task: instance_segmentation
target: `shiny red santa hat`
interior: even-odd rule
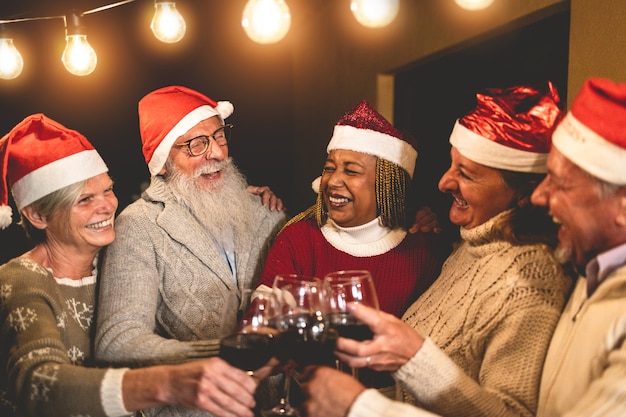
[[[573,102],[570,110],[554,132],[553,139],[555,148],[575,164],[592,175],[604,181],[618,185],[626,185],[626,83],[619,84],[607,79],[596,78],[586,80],[580,92]]]
[[[151,175],[156,176],[164,166],[172,146],[176,139],[200,122],[214,116],[219,116],[222,121],[232,114],[234,107],[230,102],[226,101],[217,102],[198,92],[183,86],[168,86],[149,93],[140,100],[138,106],[140,132],[143,146],[142,150]]]
[[[407,172],[412,179],[418,153],[417,153],[413,139],[410,135],[402,133],[374,109],[371,104],[363,100],[339,119],[334,128],[333,135],[327,147],[328,154],[335,149],[351,150],[376,156],[397,164]]]
[[[502,89],[489,89],[477,94],[477,105],[474,110],[457,121],[450,136],[450,143],[465,157],[477,163],[494,168],[520,172],[543,173],[547,172],[547,156],[551,147],[551,136],[562,115],[559,105],[560,99],[557,90],[551,82],[541,86],[518,86]]]
[[[67,128],[42,114],[35,114],[26,118],[0,139],[0,174],[2,181],[0,185],[0,228],[5,228],[12,223],[12,211],[8,203],[9,185],[18,210],[49,194],[70,185],[93,177],[108,171],[106,164],[88,140],[78,132]]]

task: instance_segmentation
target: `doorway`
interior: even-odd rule
[[[394,123],[397,128],[408,131],[417,138],[418,156],[413,183],[418,207],[426,205],[436,212],[445,230],[450,231],[453,240],[459,228],[449,223],[448,212],[452,199],[438,190],[437,186],[439,179],[449,166],[450,160],[448,139],[456,119],[475,108],[475,93],[489,87],[506,87],[523,84],[544,83],[550,79],[559,91],[563,110],[566,104],[570,13],[567,9],[505,33],[500,33],[484,40],[471,42],[450,52],[422,60],[394,72]]]

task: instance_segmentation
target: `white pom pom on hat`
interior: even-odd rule
[[[169,86],[150,92],[139,101],[138,108],[140,131],[142,143],[142,150],[151,175],[156,176],[164,166],[172,146],[176,139],[200,122],[214,116],[218,116],[223,120],[230,116],[234,110],[233,105],[227,101],[216,102],[203,94],[183,86]]]
[[[12,210],[8,202],[10,188],[18,210],[53,192],[70,185],[93,177],[108,171],[106,164],[90,142],[79,132],[69,129],[39,112],[26,118],[0,139],[0,196],[0,228],[5,228],[12,223]]]

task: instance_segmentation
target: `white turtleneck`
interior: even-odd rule
[[[367,257],[379,255],[385,253],[399,245],[404,239],[407,233],[406,231],[400,228],[390,229],[381,225],[379,217],[365,224],[352,227],[342,227],[336,224],[333,220],[329,219],[321,229],[322,234],[331,245],[337,249],[356,257]]]

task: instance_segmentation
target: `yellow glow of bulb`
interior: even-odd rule
[[[17,77],[22,73],[24,61],[21,55],[13,43],[13,39],[7,38],[0,38],[0,78],[9,80]]]
[[[284,0],[249,0],[244,9],[241,23],[248,37],[257,43],[266,44],[278,42],[286,35],[289,30],[291,23],[291,15],[289,9]]]
[[[352,0],[350,7],[353,14],[359,23],[367,27],[384,27],[391,23],[397,16],[399,9],[399,0]]]
[[[86,36],[87,35],[70,35],[66,36],[66,46],[62,58],[63,63],[68,72],[78,76],[83,76],[91,74],[97,66],[97,56],[94,50],[88,42]]]
[[[186,24],[184,19],[178,11],[174,2],[155,2],[155,12],[150,26],[156,38],[165,43],[174,43],[178,42],[184,37],[186,30]]]
[[[467,10],[480,10],[484,9],[488,7],[492,4],[494,0],[455,0],[456,4],[460,7]]]

